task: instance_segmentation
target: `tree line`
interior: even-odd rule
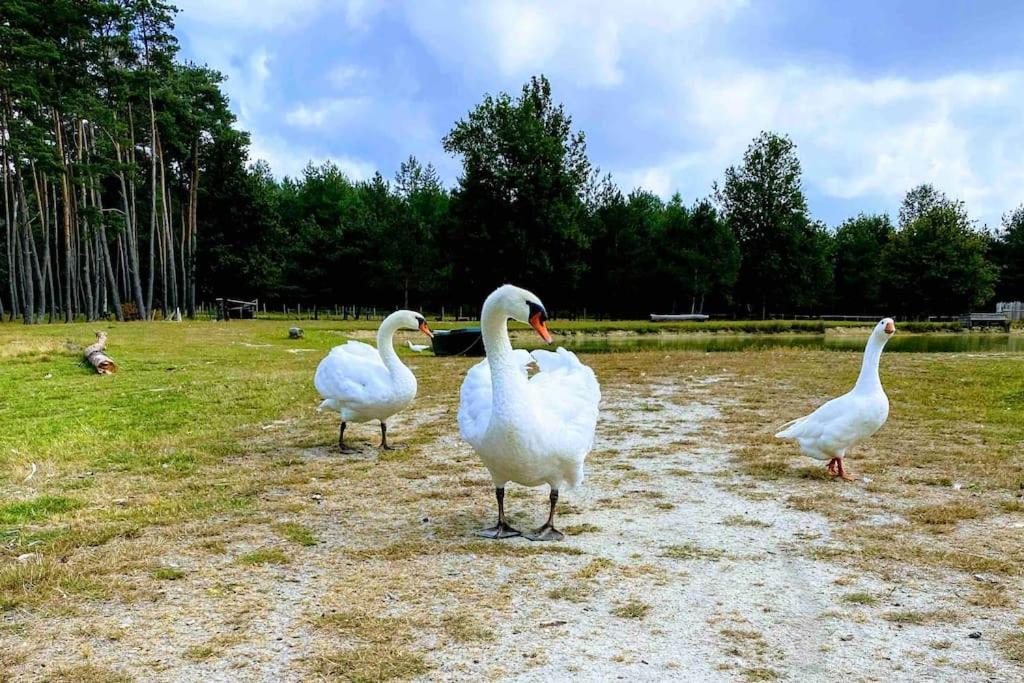
[[[454,187],[446,187],[434,168],[410,157],[391,179],[351,180],[335,164],[309,165],[298,177],[276,180],[265,162],[248,163],[248,135],[236,129],[216,71],[177,60],[172,6],[158,0],[0,0],[0,156],[4,207],[0,271],[9,286],[0,293],[0,314],[25,321],[165,317],[177,311],[194,316],[198,302],[224,296],[314,307],[353,304],[475,311],[485,294],[502,282],[522,283],[541,293],[558,313],[632,317],[658,312],[712,312],[747,317],[830,313],[901,316],[954,315],[999,299],[1024,299],[1024,205],[1008,213],[999,232],[990,232],[971,219],[963,203],[927,185],[909,189],[897,217],[861,214],[831,229],[809,215],[796,145],[786,136],[764,131],[705,197],[688,203],[677,194],[667,201],[641,188],[625,193],[588,159],[585,136],[553,97],[548,79],[534,76],[517,94],[486,95],[441,141],[445,152],[461,160],[462,171]]]
[[[165,317],[175,311],[195,314],[197,282],[199,192],[210,155],[225,146],[244,150],[249,140],[231,128],[234,120],[220,87],[221,75],[207,68],[176,61],[177,43],[172,33],[174,8],[159,0],[1,0],[0,11],[0,169],[4,208],[2,241],[6,258],[0,267],[7,283],[6,297],[0,294],[0,309],[23,321],[93,319],[105,316],[150,318],[158,309]]]

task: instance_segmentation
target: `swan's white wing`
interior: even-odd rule
[[[487,428],[490,419],[492,403],[492,390],[490,366],[486,358],[470,368],[460,390],[460,403],[458,413],[458,423],[462,437],[474,447],[479,447]],[[521,367],[523,374],[527,374],[527,367],[533,360],[527,351],[519,349],[512,351],[516,362]]]
[[[546,422],[546,436],[553,452],[566,457],[577,457],[582,464],[582,459],[591,449],[595,433],[600,397],[600,387],[592,369],[581,363],[575,354],[560,347],[554,352],[543,350],[534,350],[531,354],[541,371],[530,378],[529,387],[542,419]]]
[[[325,399],[323,407],[329,407],[341,411],[384,401],[389,395],[389,374],[376,349],[362,342],[350,341],[345,344],[334,347],[318,366],[314,379],[314,383],[318,391]]]

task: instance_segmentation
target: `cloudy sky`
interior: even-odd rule
[[[687,201],[703,196],[762,128],[786,133],[797,142],[812,213],[833,225],[860,211],[895,211],[904,191],[927,181],[966,201],[973,215],[994,228],[1002,213],[1024,201],[1024,8],[1016,1],[951,2],[947,0],[843,3],[800,1],[691,0],[632,2],[609,0],[514,0],[373,2],[369,0],[179,0],[178,32],[184,57],[221,70],[241,126],[252,133],[254,158],[265,158],[278,176],[297,174],[308,160],[333,160],[356,179],[380,169],[389,178],[409,153],[435,164],[450,183],[456,180],[460,165],[441,150],[440,137],[486,93],[517,90],[531,74],[544,73],[588,139],[589,157],[627,190],[640,185],[666,197],[678,190]]]

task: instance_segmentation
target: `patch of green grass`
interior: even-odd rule
[[[275,531],[284,538],[297,544],[304,546],[313,546],[317,545],[319,541],[313,532],[303,525],[295,522],[286,522],[275,525]]]
[[[583,524],[571,525],[562,528],[563,532],[568,535],[577,535],[589,533],[595,533],[601,531],[600,527],[591,523],[581,523]]]
[[[692,543],[688,542],[686,543],[667,546],[662,549],[661,557],[683,560],[697,560],[718,561],[725,555],[725,551],[717,548],[705,548]]]
[[[631,600],[626,603],[611,610],[611,614],[616,617],[634,619],[643,619],[652,609],[650,605],[637,600]]]
[[[751,682],[764,681],[771,681],[779,678],[779,674],[772,669],[764,667],[752,667],[741,670],[745,681]]]
[[[877,603],[877,598],[871,594],[866,592],[853,592],[842,595],[840,599],[844,602],[861,605],[871,606]]]
[[[43,495],[30,500],[13,502],[0,506],[0,524],[9,525],[22,524],[44,520],[63,513],[79,509],[85,504],[81,501],[63,496]]]
[[[278,548],[264,548],[247,553],[237,558],[236,563],[242,565],[257,566],[268,565],[279,565],[288,564],[290,560],[289,556],[282,550]]]
[[[151,575],[154,579],[172,581],[178,580],[184,578],[187,574],[187,572],[181,569],[172,567],[160,567],[151,571]]]

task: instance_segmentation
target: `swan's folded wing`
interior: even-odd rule
[[[333,401],[332,407],[336,408],[376,401],[387,395],[389,384],[389,374],[375,348],[360,342],[351,341],[343,345],[336,346],[319,364],[314,379],[314,383],[319,393],[325,398]]]
[[[592,447],[598,414],[600,398],[600,387],[592,369],[581,363],[575,354],[559,347],[555,352],[544,350],[534,350],[531,355],[541,370],[531,378],[529,384],[544,420],[548,421],[549,435],[557,452],[567,455],[584,456]]]
[[[460,390],[460,403],[458,413],[458,423],[462,437],[476,448],[481,443],[490,420],[492,401],[492,390],[490,366],[486,358],[469,369]],[[517,364],[521,367],[523,374],[527,373],[527,367],[533,360],[525,350],[514,350],[513,355]]]

